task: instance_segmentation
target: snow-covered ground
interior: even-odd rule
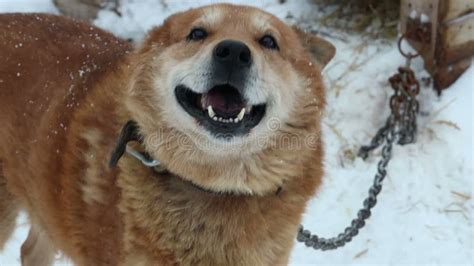
[[[400,264],[417,265],[474,265],[473,196],[473,111],[474,67],[472,67],[440,97],[429,87],[423,86],[420,98],[419,132],[416,144],[396,147],[378,203],[367,225],[353,241],[340,250],[324,252],[311,250],[300,244],[296,244],[291,257],[291,265],[337,265],[353,264],[396,265]],[[328,107],[324,127],[324,139],[326,146],[326,174],[323,187],[310,203],[303,222],[306,227],[322,236],[330,237],[338,234],[356,214],[372,180],[380,153],[376,153],[365,162],[355,156],[360,145],[367,143],[388,115],[387,103],[391,90],[386,81],[404,61],[393,42],[371,40],[360,36],[337,33],[330,29],[321,29],[338,50],[336,57],[325,71],[327,86]],[[102,11],[94,23],[121,36],[140,40],[146,31],[174,12],[213,2],[209,0],[194,1],[162,0],[123,0],[124,4],[121,10],[123,17],[119,18],[112,12]],[[310,3],[302,0],[289,0],[283,5],[277,0],[242,0],[230,2],[256,5],[284,19],[292,17],[291,21],[313,21],[317,15]],[[26,216],[22,215],[18,220],[18,228],[0,257],[0,265],[19,265],[19,248],[27,233],[28,227]],[[0,0],[0,12],[57,12],[50,0]],[[418,59],[413,64],[419,78],[428,76],[422,69],[422,62]],[[58,259],[56,265],[71,264],[66,259]]]

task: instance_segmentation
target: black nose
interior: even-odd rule
[[[214,50],[214,55],[213,53],[214,60],[224,64],[230,64],[236,66],[244,66],[248,67],[252,64],[252,59],[251,52],[247,45],[242,42],[233,40],[224,40],[217,45]]]

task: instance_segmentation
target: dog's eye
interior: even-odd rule
[[[188,40],[197,41],[202,40],[206,38],[208,34],[207,33],[203,28],[196,28],[192,29],[187,38]]]
[[[276,41],[273,36],[268,35],[264,35],[259,41],[260,45],[261,45],[266,48],[271,49],[279,50],[277,49],[279,49],[278,45]]]

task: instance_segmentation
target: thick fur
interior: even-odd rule
[[[12,194],[8,191],[5,177],[3,176],[2,163],[0,160],[0,222],[0,250],[2,250],[3,246],[8,239],[13,230],[15,226],[15,220],[17,215],[18,209],[18,205],[17,201]]]
[[[58,248],[79,265],[267,265],[286,264],[306,203],[319,186],[323,172],[322,161],[323,152],[320,137],[320,119],[325,101],[320,70],[334,54],[334,48],[324,41],[287,26],[272,16],[254,8],[228,5],[215,5],[175,15],[150,33],[142,47],[133,52],[129,44],[91,26],[57,16],[34,14],[0,14],[0,248],[7,239],[13,227],[16,214],[20,207],[26,210],[33,227],[22,249],[23,265],[47,265]],[[220,142],[209,136],[181,110],[177,109],[168,83],[188,60],[199,60],[219,39],[232,38],[245,41],[255,55],[260,79],[276,83],[265,89],[269,99],[274,99],[265,119],[250,135],[230,144]],[[170,174],[159,174],[126,155],[120,160],[117,168],[111,170],[107,164],[121,128],[129,120],[136,120],[145,139],[142,147],[166,166]],[[268,26],[279,35],[280,51],[271,53],[262,49],[254,39],[264,32]],[[201,44],[190,44],[184,39],[195,23],[202,23],[213,29],[214,35]],[[193,186],[188,181],[215,192],[209,193]],[[257,137],[265,139],[263,145],[255,146]],[[278,127],[268,126],[271,121],[278,121]],[[213,148],[202,149],[204,143]]]

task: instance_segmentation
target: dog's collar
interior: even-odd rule
[[[139,127],[135,121],[130,120],[124,125],[122,129],[115,148],[112,153],[111,158],[109,162],[109,167],[113,168],[117,166],[118,162],[125,152],[139,161],[145,166],[151,169],[158,174],[165,174],[170,172],[162,165],[160,161],[155,159],[149,154],[145,152],[141,152],[134,149],[128,145],[128,142],[135,141],[139,142],[141,144],[143,143],[144,137],[139,134]],[[173,175],[180,179],[181,181],[190,185],[195,188],[207,193],[222,196],[240,196],[245,195],[233,192],[228,192],[214,191],[203,187],[191,181],[185,179],[179,176]],[[282,190],[282,186],[277,188],[275,195],[279,195]]]
[[[138,125],[133,121],[129,121],[123,126],[115,148],[112,153],[111,158],[108,165],[112,168],[116,167],[120,158],[126,153],[138,160],[144,165],[152,169],[156,172],[162,174],[168,172],[164,166],[159,161],[155,159],[147,153],[138,151],[129,146],[128,143],[132,141],[136,141],[142,144],[144,138],[139,134]]]
[[[161,162],[157,160],[152,158],[149,154],[145,152],[141,152],[134,149],[131,146],[127,145],[126,146],[125,152],[129,155],[138,160],[145,166],[153,170],[155,173],[160,174],[166,174],[170,172],[166,169],[166,168]]]
[[[132,141],[136,141],[142,143],[144,138],[139,134],[138,130],[138,126],[135,121],[130,120],[122,128],[114,150],[112,151],[111,158],[109,162],[109,167],[112,168],[116,167],[120,159],[126,151],[128,142]]]

